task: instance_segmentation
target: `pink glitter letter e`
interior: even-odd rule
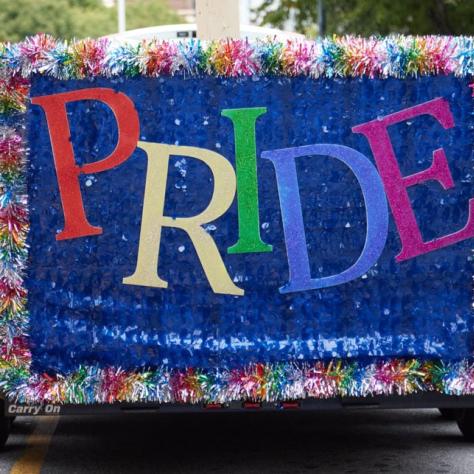
[[[406,188],[430,180],[437,180],[445,190],[455,186],[449,168],[444,150],[441,148],[434,151],[432,165],[423,171],[402,177],[387,128],[391,125],[408,120],[423,114],[430,115],[436,119],[446,129],[454,127],[454,120],[447,101],[441,97],[421,104],[354,127],[351,131],[365,135],[368,140],[378,167],[400,237],[402,245],[401,252],[396,256],[396,261],[403,261],[445,247],[474,236],[474,199],[469,200],[469,214],[467,224],[459,231],[440,237],[424,243]]]

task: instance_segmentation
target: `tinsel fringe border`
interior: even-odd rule
[[[155,370],[125,371],[119,368],[82,367],[70,375],[35,374],[30,371],[31,357],[28,341],[28,317],[23,279],[27,254],[28,213],[24,171],[27,152],[23,137],[22,116],[28,100],[29,78],[36,73],[60,79],[107,77],[157,76],[178,74],[198,76],[203,74],[227,77],[266,75],[325,77],[404,77],[431,74],[454,74],[461,77],[474,75],[474,39],[470,37],[412,37],[394,36],[386,38],[333,37],[315,41],[290,41],[285,44],[270,40],[251,43],[244,40],[226,40],[207,43],[196,40],[184,42],[149,41],[136,44],[113,44],[105,39],[64,42],[45,35],[37,35],[17,44],[0,44],[0,391],[12,400],[34,403],[71,403],[75,404],[149,401],[165,403],[229,402],[236,400],[275,401],[309,398],[328,398],[337,396],[404,395],[421,391],[435,391],[452,395],[474,394],[474,364],[467,360],[456,362],[405,360],[397,359],[372,362],[366,365],[352,361],[302,363],[256,364],[240,369],[201,370],[160,368]]]
[[[168,41],[154,40],[135,43],[123,43],[113,42],[106,38],[75,41],[63,41],[40,33],[19,43],[0,43],[0,88],[5,89],[0,94],[0,111],[23,110],[27,88],[27,79],[34,74],[41,74],[60,79],[74,79],[123,76],[127,77],[142,76],[154,77],[181,74],[188,76],[210,75],[225,77],[278,75],[291,77],[306,76],[314,78],[361,77],[402,78],[422,75],[451,74],[462,77],[474,74],[474,37],[424,36],[398,36],[361,38],[356,36],[337,36],[315,40],[288,40],[285,44],[270,38],[251,42],[239,39],[206,42],[199,40]]]
[[[441,362],[393,359],[388,361],[373,362],[366,365],[357,362],[343,361],[304,363],[254,364],[243,369],[220,369],[206,370],[194,369],[180,370],[163,367],[156,370],[145,370],[129,372],[114,368],[82,367],[70,375],[29,374],[26,368],[0,370],[0,390],[12,400],[23,403],[83,404],[125,402],[192,403],[226,403],[242,400],[269,402],[314,398],[325,399],[340,396],[366,397],[372,395],[406,395],[422,391],[435,391],[451,395],[465,395],[474,394],[474,364],[465,361],[445,364]]]

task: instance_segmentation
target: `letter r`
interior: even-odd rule
[[[214,292],[222,294],[243,295],[244,291],[234,284],[228,274],[221,256],[213,239],[202,226],[215,220],[225,213],[232,203],[236,189],[236,179],[233,167],[225,157],[213,151],[194,147],[169,145],[139,141],[139,147],[146,152],[148,160],[140,236],[136,268],[133,274],[123,279],[123,283],[129,285],[139,285],[160,288],[167,288],[167,283],[158,276],[159,257],[162,227],[172,227],[184,230],[190,237],[207,278]],[[212,198],[206,209],[197,215],[183,218],[171,217],[163,215],[169,161],[170,155],[189,156],[204,162],[211,170],[214,180],[214,188]]]

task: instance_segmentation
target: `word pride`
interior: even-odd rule
[[[213,237],[205,230],[205,226],[226,213],[237,194],[238,226],[238,240],[226,250],[231,254],[272,252],[272,245],[262,240],[260,233],[256,144],[256,127],[259,117],[266,113],[266,108],[260,107],[221,110],[221,114],[233,123],[235,148],[235,169],[226,158],[217,152],[202,148],[139,141],[139,118],[132,100],[124,94],[108,88],[91,88],[33,98],[31,103],[42,108],[46,116],[64,219],[64,228],[55,236],[58,241],[102,234],[102,228],[91,224],[85,212],[79,179],[81,174],[94,174],[120,166],[132,155],[138,145],[147,155],[147,169],[139,243],[135,271],[122,279],[124,284],[167,289],[168,283],[158,275],[162,227],[180,228],[189,236],[212,290],[218,294],[243,295],[244,291],[232,281]],[[437,181],[446,190],[455,186],[443,148],[433,151],[432,165],[428,168],[413,175],[402,175],[388,131],[389,126],[423,115],[431,115],[445,130],[454,127],[454,120],[448,102],[442,98],[432,100],[353,127],[353,133],[364,135],[370,145],[377,168],[366,156],[352,148],[337,144],[317,144],[262,152],[261,158],[270,161],[274,167],[279,198],[289,271],[289,280],[279,291],[285,293],[312,290],[343,284],[362,276],[376,263],[384,248],[388,233],[389,205],[400,237],[401,249],[395,260],[401,262],[451,245],[474,236],[474,199],[470,199],[468,219],[464,227],[430,241],[424,241],[408,194],[408,188],[430,180]],[[363,249],[355,264],[338,274],[315,279],[311,275],[295,160],[310,155],[320,155],[343,162],[354,175],[362,191],[366,214],[366,237]],[[80,166],[76,163],[66,109],[67,104],[85,100],[101,101],[113,111],[117,125],[118,137],[115,150],[103,159]],[[164,215],[168,166],[172,155],[186,156],[203,162],[213,174],[213,192],[207,207],[199,214],[189,217],[172,217]]]

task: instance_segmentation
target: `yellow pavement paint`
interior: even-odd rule
[[[57,416],[53,417],[43,417],[36,419],[36,425],[33,431],[28,437],[26,441],[26,449],[24,453],[14,464],[10,472],[12,474],[35,474],[40,472],[43,463],[48,450],[51,439],[56,429],[59,418],[60,417]]]

